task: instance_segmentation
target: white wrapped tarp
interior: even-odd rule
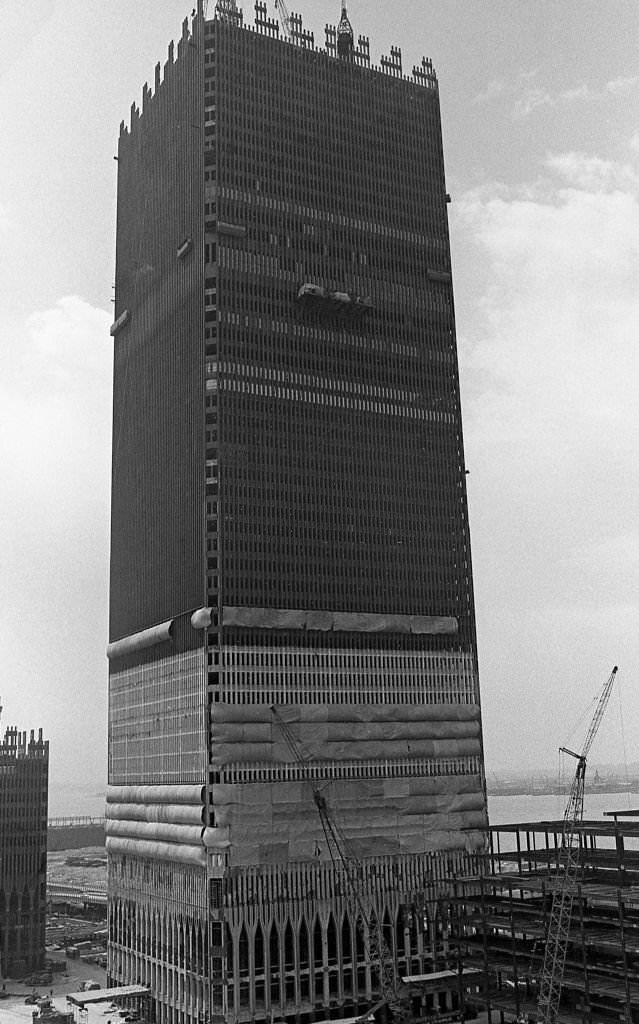
[[[344,704],[284,704],[276,706],[279,716],[293,727],[297,722],[356,722],[364,721],[377,722],[410,721],[434,722],[438,721],[479,722],[480,710],[477,704],[437,703],[422,702],[413,704],[395,704],[391,703],[377,704],[362,703]],[[270,706],[262,704],[228,704],[222,702],[212,705],[212,711],[217,721],[266,722],[272,718]]]
[[[112,854],[133,856],[139,858],[197,865],[205,868],[206,862],[206,848],[202,845],[196,847],[170,843],[117,836],[107,836],[105,843],[107,851]]]
[[[309,763],[307,782],[302,766],[297,781],[259,781],[261,766],[292,765],[296,760],[278,722],[268,706],[215,704],[211,708],[212,761],[220,766],[255,764],[255,782],[214,785],[212,795],[217,825],[229,828],[231,865],[320,860],[330,857],[310,782],[311,765],[331,761],[337,765],[335,781],[318,783],[336,821],[343,827],[353,852],[362,858],[481,846],[487,823],[483,783],[479,774],[473,774],[471,760],[481,753],[480,711],[477,705],[446,704],[384,705],[282,705],[277,708]],[[371,777],[370,765],[387,761],[403,767],[396,778],[384,767],[378,777]],[[361,779],[352,778],[358,762],[367,762]]]
[[[437,831],[431,830],[424,836],[405,836],[400,843],[399,838],[389,839],[377,838],[374,844],[354,842],[350,844],[353,854],[362,859],[369,857],[392,857],[462,849],[471,852],[485,848],[485,833],[483,825],[475,829],[467,829],[462,832],[443,829]],[[257,867],[269,864],[283,864],[308,861],[315,863],[326,858],[317,845],[311,850],[295,843],[281,843],[276,840],[271,843],[258,843],[249,838],[239,847],[234,846],[230,853],[229,861],[231,868]]]
[[[487,825],[482,783],[477,776],[431,778],[338,780],[330,784],[320,783],[333,818],[345,830],[352,852],[361,857],[422,852],[427,850],[466,847],[468,830],[481,832]],[[217,824],[227,828],[231,843],[230,855],[232,864],[297,861],[324,859],[329,857],[319,815],[314,805],[312,782],[255,783],[213,786],[213,797]]]
[[[207,843],[206,834],[209,830],[203,824],[205,793],[201,784],[171,785],[108,786],[106,797],[106,831],[108,848],[120,853],[132,853],[141,858],[165,859],[187,863],[205,863],[204,847]]]
[[[350,612],[318,610],[262,608],[240,606],[224,606],[222,612],[223,626],[230,627],[333,632],[400,633],[421,635],[428,634],[457,634],[458,624],[456,617],[436,615],[404,615],[363,612]]]
[[[158,841],[183,845],[198,846],[202,845],[212,848],[222,848],[228,845],[229,838],[228,829],[224,827],[187,826],[168,823],[156,823],[140,821],[122,820],[106,820],[106,835],[137,838],[149,841]]]
[[[196,825],[202,823],[205,809],[202,805],[181,804],[148,804],[126,803],[108,803],[107,808],[107,818],[109,819],[175,823],[187,825]]]
[[[278,709],[307,757],[317,761],[372,760],[383,758],[453,758],[478,756],[481,751],[479,708],[475,705],[360,705],[287,705]],[[230,763],[291,762],[291,754],[281,728],[268,707],[264,705],[234,705],[217,703],[212,706],[212,762],[219,766]]]
[[[447,759],[479,756],[481,748],[479,736],[470,739],[412,740],[387,741],[382,738],[357,741],[333,742],[321,739],[303,738],[302,742],[309,758],[315,761],[368,761],[386,758],[408,758]],[[290,763],[291,759],[286,742],[266,743],[238,742],[234,739],[230,742],[224,742],[218,737],[212,744],[211,764],[221,767],[230,763],[241,762],[245,764],[268,762]]]
[[[106,804],[113,803],[160,804],[183,804],[202,805],[205,800],[205,792],[203,784],[169,784],[165,785],[123,785],[119,786],[109,785],[106,790]]]
[[[192,826],[175,824],[171,823],[107,819],[105,829],[107,836],[123,836],[134,837],[142,839],[197,846],[201,844],[202,826]]]
[[[145,649],[171,640],[171,631],[174,620],[169,620],[109,643],[107,647],[107,658],[111,660],[133,654]]]
[[[209,827],[203,830],[202,841],[207,849],[223,850],[228,848],[230,844],[229,831],[228,827]]]
[[[211,626],[213,609],[210,607],[203,607],[193,612],[190,619],[192,628],[197,629],[207,629]]]

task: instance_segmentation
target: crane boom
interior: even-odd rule
[[[368,912],[363,899],[363,866],[353,852],[344,833],[332,815],[325,798],[318,785],[311,783],[314,801],[317,809],[331,859],[336,872],[336,878],[341,878],[345,884],[343,894],[354,910],[356,925],[362,937],[368,961],[379,970],[379,974],[382,1003],[386,1005],[396,1021],[401,1020],[405,1015],[403,1004],[400,996],[395,962],[384,936],[381,922],[377,916]],[[289,725],[280,714],[275,706],[271,706],[271,712],[296,762],[303,768],[307,768],[307,757],[304,753]]]
[[[275,0],[275,6],[284,34],[287,39],[290,39],[291,35],[291,19],[286,5],[285,0]]]
[[[558,858],[557,874],[553,884],[553,893],[538,1001],[539,1024],[557,1024],[558,1014],[573,904],[575,895],[580,852],[578,828],[583,819],[584,786],[587,757],[604,715],[611,693],[617,671],[616,665],[603,687],[580,754],[563,747],[559,749],[577,759],[577,765],[563,819],[562,838]]]
[[[609,678],[602,689],[596,709],[581,752],[581,759],[586,760],[606,709],[612,689],[617,671],[619,671],[615,665]]]

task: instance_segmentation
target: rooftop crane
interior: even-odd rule
[[[615,666],[600,693],[595,711],[580,754],[565,747],[559,749],[577,759],[577,765],[564,815],[561,845],[558,856],[558,873],[554,882],[552,902],[538,1000],[539,1024],[556,1024],[562,987],[572,910],[575,893],[580,851],[579,826],[583,819],[584,788],[587,757],[600,725],[608,703],[617,671]]]
[[[215,15],[222,21],[236,23],[240,13],[236,4],[236,0],[216,0],[215,9]],[[205,19],[206,17],[206,11],[208,7],[208,0],[205,0]]]
[[[275,7],[278,14],[280,23],[286,39],[291,39],[291,22],[290,15],[286,6],[285,0],[275,0]]]
[[[401,998],[395,961],[384,937],[381,920],[375,915],[369,915],[363,900],[361,880],[363,876],[362,864],[354,854],[342,830],[331,814],[327,802],[318,785],[308,778],[311,783],[313,797],[320,819],[330,856],[337,875],[342,874],[346,888],[344,895],[350,902],[355,912],[356,923],[362,937],[369,962],[379,968],[381,999],[369,1012],[374,1012],[384,1006],[388,1008],[395,1022],[405,1019],[408,1011]],[[282,717],[275,706],[271,706],[271,711],[295,760],[302,769],[307,769],[307,759],[289,725]]]

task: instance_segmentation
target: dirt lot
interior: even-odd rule
[[[90,964],[78,959],[72,959],[65,957],[64,951],[47,952],[47,959],[66,960],[67,968],[63,973],[53,973],[51,982],[45,985],[36,986],[35,991],[41,995],[53,994],[55,998],[79,991],[81,981],[94,980],[99,983],[101,988],[106,987],[106,970],[95,964]],[[22,999],[34,991],[34,986],[8,979],[3,982],[6,991]],[[4,1006],[4,999],[0,1004],[0,1011]]]

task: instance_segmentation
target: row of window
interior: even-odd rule
[[[232,313],[231,323],[244,326],[246,316],[264,316],[286,322],[296,320],[320,327],[328,323],[333,331],[351,330],[366,335],[383,334],[403,342],[415,340],[425,346],[447,350],[452,348],[452,302],[449,288],[438,287],[421,291],[408,285],[382,281],[375,282],[375,292],[371,293],[366,282],[347,277],[333,265],[318,264],[315,268],[297,259],[290,271],[278,271],[273,275],[251,275],[240,267],[240,260],[234,269],[228,267],[225,257],[218,261],[218,304],[221,315]],[[373,305],[364,317],[349,315],[349,307],[327,304],[299,304],[297,299],[300,283],[319,283],[328,289],[373,297]],[[249,256],[241,258],[248,265]]]
[[[264,647],[233,645],[225,645],[221,653],[222,664],[233,667],[245,666],[282,667],[306,667],[320,663],[330,668],[346,668],[350,671],[375,667],[390,672],[402,672],[418,670],[429,676],[459,679],[462,674],[470,679],[473,673],[472,660],[468,654],[457,653],[405,650],[400,651],[384,648],[380,650],[360,649],[352,645],[352,640],[345,640],[346,646],[339,648],[323,646],[321,639],[310,648],[301,649],[289,646],[272,646],[267,638]],[[361,643],[366,644],[366,638]]]
[[[259,191],[239,189],[236,184],[221,184],[216,188],[218,199],[225,201],[222,209],[234,213],[238,218],[252,210],[251,219],[257,223],[272,224],[280,231],[282,224],[299,225],[298,231],[304,225],[316,225],[318,230],[323,225],[332,232],[339,229],[349,237],[366,239],[367,248],[379,246],[379,252],[388,251],[388,241],[400,242],[408,247],[412,246],[428,251],[431,246],[439,257],[433,261],[438,263],[442,259],[449,260],[449,248],[446,236],[428,235],[386,224],[381,218],[365,219],[335,212],[333,208],[324,208],[329,196],[323,196],[323,202],[316,206],[294,202],[288,196],[280,198],[262,195]]]
[[[245,378],[270,381],[282,385],[291,384],[312,389],[321,389],[338,394],[362,396],[399,402],[417,402],[423,399],[423,395],[416,391],[386,387],[377,383],[364,385],[356,381],[345,378],[329,378],[318,375],[251,364],[242,364],[225,361],[219,364],[219,372],[233,380]],[[441,422],[452,422],[452,416],[447,413],[435,413],[434,418]]]
[[[367,362],[379,375],[382,371],[387,378],[392,365],[401,361],[406,373],[414,380],[420,371],[420,363],[455,365],[455,354],[449,347],[442,349],[433,345],[440,337],[430,334],[428,347],[414,345],[390,338],[359,334],[352,330],[337,330],[318,325],[299,323],[292,320],[275,320],[267,316],[244,316],[228,311],[219,311],[219,322],[232,330],[224,329],[226,348],[232,349],[237,333],[237,341],[246,352],[253,349],[265,361],[276,356],[279,363],[287,357],[298,366],[301,361],[316,358],[316,350],[325,354],[334,364],[338,349],[355,350],[368,357]],[[293,348],[296,342],[305,348]],[[243,329],[235,332],[234,327]]]
[[[240,705],[286,703],[293,700],[300,705],[349,705],[365,703],[369,705],[386,705],[390,703],[415,706],[448,704],[453,705],[473,705],[476,701],[476,694],[464,692],[458,688],[443,689],[429,688],[421,691],[414,689],[407,690],[402,686],[385,685],[386,680],[379,678],[375,686],[350,684],[340,691],[339,684],[331,680],[318,681],[316,686],[306,688],[295,678],[287,688],[285,680],[278,680],[275,686],[264,683],[258,690],[255,683],[245,688],[223,676],[221,681],[220,699],[224,702]]]
[[[427,422],[443,421],[453,422],[453,416],[449,413],[438,413],[431,410],[422,409],[391,402],[384,402],[351,398],[328,393],[281,386],[273,384],[261,384],[244,380],[228,379],[220,379],[219,390],[234,393],[257,395],[263,398],[275,398],[338,409],[346,409],[386,416],[393,416]]]
[[[219,770],[219,783],[240,783],[350,780],[358,779],[415,778],[470,776],[479,776],[481,771],[480,758],[475,756],[431,759],[422,758],[412,759],[382,759],[375,761],[337,761],[320,763],[309,761],[303,765],[293,764],[228,764]]]

